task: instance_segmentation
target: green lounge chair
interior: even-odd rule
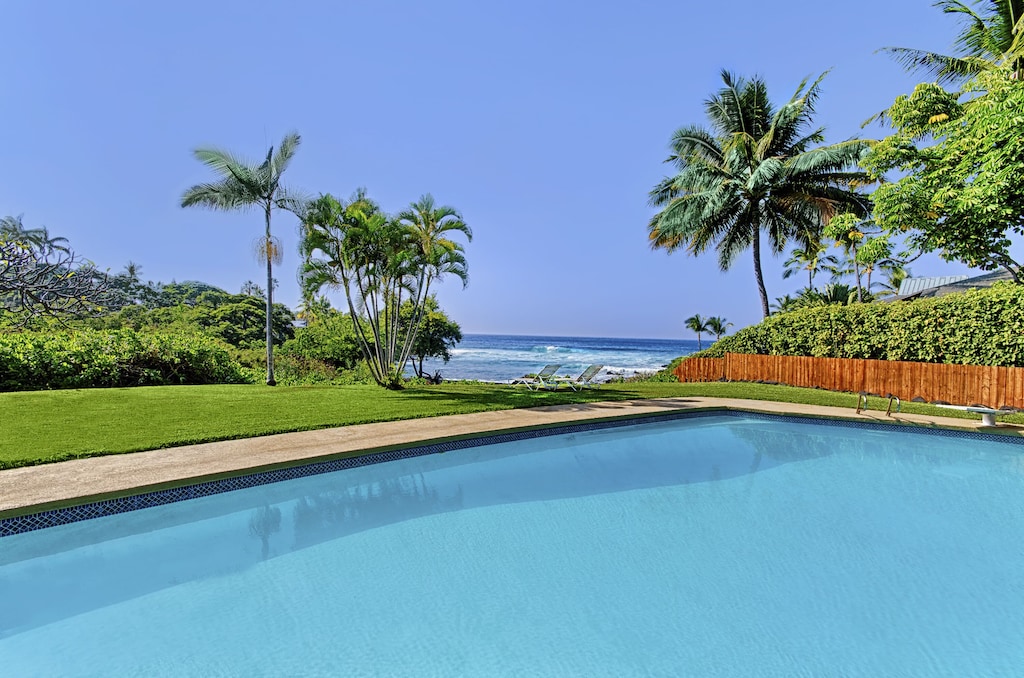
[[[538,374],[532,377],[525,377],[518,379],[513,379],[510,385],[526,385],[528,389],[533,390],[546,387],[551,379],[555,376],[555,372],[561,367],[561,364],[548,364]]]
[[[549,381],[548,384],[555,388],[563,384],[568,385],[572,390],[577,391],[584,388],[592,388],[597,385],[593,380],[603,368],[603,365],[593,364],[588,367],[576,378],[566,377],[557,377]]]

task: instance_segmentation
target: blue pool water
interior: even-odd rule
[[[426,456],[272,484],[0,539],[0,673],[6,676],[318,676],[898,676],[1019,676],[1024,653],[1024,447],[999,442],[724,415],[554,436]]]

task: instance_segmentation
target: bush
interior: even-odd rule
[[[285,342],[278,354],[322,362],[338,370],[352,370],[363,360],[363,355],[354,332],[350,319],[347,315],[335,313],[318,320],[303,328],[296,329],[294,338]]]
[[[225,346],[216,340],[201,334],[156,332],[148,333],[123,329],[114,331],[95,331],[29,332],[0,334],[0,391],[66,388],[113,387],[153,385],[230,383],[243,383],[250,381],[240,365],[231,359]]]
[[[1000,282],[990,288],[913,301],[804,308],[773,315],[756,325],[745,328],[693,356],[699,357],[723,357],[727,352],[757,354],[849,358],[998,366],[1024,366],[1024,286]]]

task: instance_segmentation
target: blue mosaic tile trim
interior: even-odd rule
[[[562,425],[546,428],[482,436],[411,447],[348,458],[318,462],[183,486],[152,492],[89,503],[0,520],[0,538],[31,531],[238,490],[292,479],[425,455],[550,436],[678,420],[718,416],[750,418],[765,420],[879,430],[1024,444],[1024,438],[978,432],[923,428],[894,423],[870,422],[731,410],[713,410],[687,411],[683,410],[651,415]]]

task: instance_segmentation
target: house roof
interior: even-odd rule
[[[894,301],[917,298],[937,297],[952,293],[963,292],[969,289],[990,287],[995,282],[1014,279],[1008,271],[1000,270],[973,277],[964,275],[927,278],[913,278],[905,280],[901,286],[898,295],[890,299]],[[904,292],[904,286],[913,281],[941,281],[927,286],[921,283],[908,286],[909,292]]]
[[[897,294],[900,296],[910,295],[930,288],[934,288],[968,279],[969,275],[954,275],[952,276],[918,277],[908,278],[902,281]]]

